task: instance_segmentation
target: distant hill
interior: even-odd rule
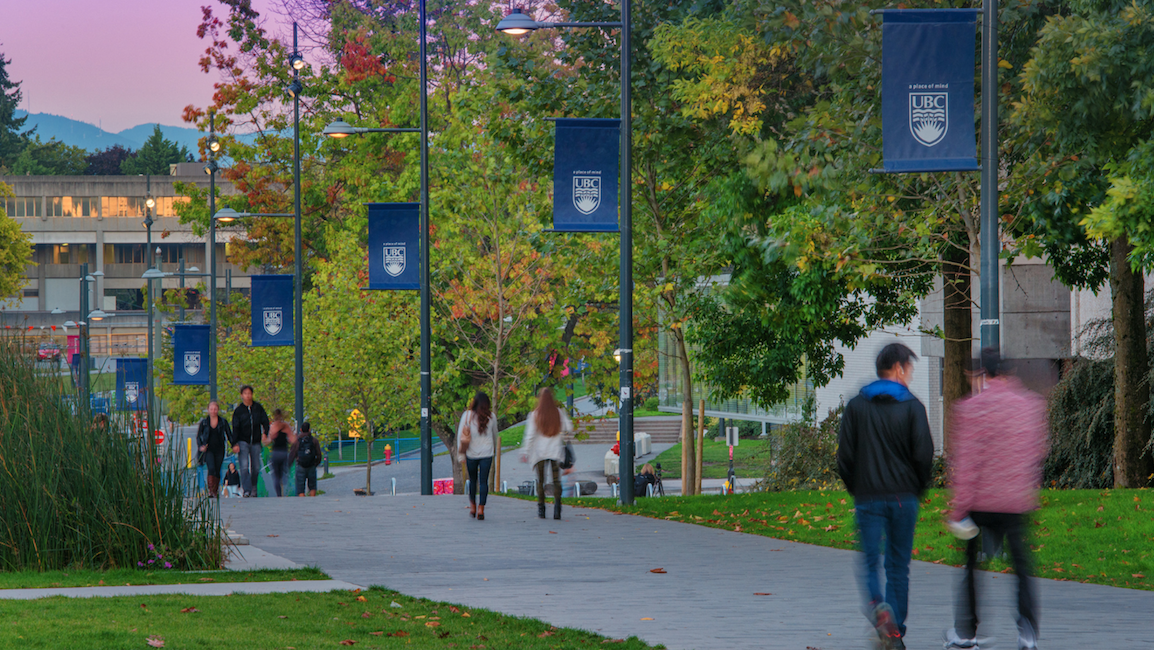
[[[104,149],[117,144],[134,150],[138,149],[152,133],[154,127],[153,123],[142,124],[116,133],[112,133],[90,124],[61,116],[43,113],[28,114],[18,110],[16,117],[29,116],[24,128],[37,127],[36,132],[44,142],[52,138],[69,145],[80,147],[89,151]],[[199,138],[205,135],[193,128],[165,125],[160,125],[164,137],[186,147],[196,156]]]

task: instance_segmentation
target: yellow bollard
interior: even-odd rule
[[[193,438],[187,438],[187,459],[186,468],[193,468]]]

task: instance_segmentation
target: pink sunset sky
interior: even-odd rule
[[[210,5],[217,17],[227,16],[227,8],[212,0],[15,0],[5,3],[0,28],[0,52],[11,61],[7,68],[10,79],[20,82],[25,99],[19,108],[35,113],[51,113],[101,126],[105,131],[118,132],[146,122],[183,126],[181,111],[187,105],[207,106],[217,76],[200,71],[197,61],[209,43],[195,36],[202,14],[201,6]],[[253,7],[260,13],[271,36],[291,38],[291,21],[279,13],[279,0],[252,0]]]

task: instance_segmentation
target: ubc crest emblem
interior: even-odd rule
[[[125,382],[124,387],[124,393],[126,401],[131,404],[135,404],[137,402],[139,395],[139,382]]]
[[[282,308],[264,308],[263,313],[263,327],[266,333],[271,336],[275,336],[281,331],[283,324],[283,315]]]
[[[932,147],[943,140],[948,130],[948,92],[911,92],[909,96],[909,108],[910,130],[916,140],[927,147]]]
[[[383,266],[386,273],[392,277],[396,277],[403,273],[406,267],[406,244],[386,244],[383,248]]]
[[[194,352],[185,352],[184,357],[184,369],[187,374],[191,376],[194,376],[198,374],[201,368],[201,353],[198,351]]]
[[[581,213],[587,215],[598,209],[601,199],[601,176],[573,175],[573,202],[576,209]]]

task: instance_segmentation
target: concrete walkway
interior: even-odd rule
[[[543,619],[553,624],[588,629],[616,638],[634,635],[672,649],[819,649],[866,648],[866,630],[854,574],[859,554],[686,524],[586,509],[566,508],[563,521],[537,520],[534,503],[498,497],[491,498],[484,523],[468,518],[464,497],[377,496],[372,498],[239,500],[227,523],[265,550],[301,564],[317,564],[334,578],[364,585],[382,585],[412,595]],[[1154,593],[1039,579],[1042,648],[1092,648],[1099,650],[1154,648],[1150,617],[1154,609]],[[954,593],[961,569],[915,561],[911,573],[911,611],[907,644],[911,648],[939,648],[942,630],[952,625]],[[1017,638],[1011,608],[1014,577],[984,573],[984,635],[995,637],[999,648],[1013,650]],[[650,573],[660,566],[667,574]]]

